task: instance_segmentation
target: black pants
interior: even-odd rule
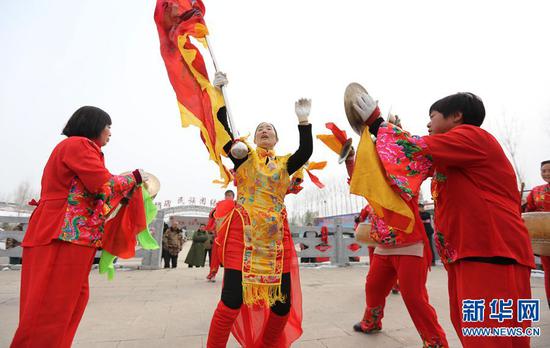
[[[170,262],[173,269],[177,267],[177,263],[178,255],[171,255],[167,250],[163,250],[162,255],[162,257],[164,261],[164,268],[170,268]]]
[[[225,269],[224,274],[223,285],[221,297],[222,302],[228,307],[232,309],[236,309],[240,308],[243,302],[242,275],[241,271],[230,269]],[[279,316],[283,316],[289,313],[291,306],[291,282],[290,273],[283,273],[282,275],[281,290],[286,299],[285,303],[278,301],[271,307],[271,311]]]
[[[430,247],[432,254],[431,264],[435,264],[436,251],[434,247],[434,241],[433,243],[434,234],[428,234],[427,236],[429,241]]]
[[[206,256],[208,256],[208,265],[210,265],[212,261],[212,249],[206,249],[205,252],[206,250],[205,257],[205,265],[206,263]]]

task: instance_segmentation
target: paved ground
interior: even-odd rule
[[[207,273],[206,269],[188,269],[181,267],[177,269],[153,271],[136,270],[118,271],[114,281],[108,281],[94,270],[91,275],[91,298],[75,339],[75,347],[111,348],[142,347],[204,347],[210,319],[219,297],[221,282],[207,283],[204,278]],[[363,285],[368,266],[354,266],[343,268],[321,268],[301,267],[304,315],[304,334],[293,347],[341,347],[419,347],[421,342],[407,313],[400,296],[390,295],[387,305],[383,332],[369,336],[353,332],[352,325],[361,317],[364,306]],[[7,347],[15,329],[18,318],[18,299],[20,271],[9,270],[0,272],[0,347]],[[428,285],[431,300],[446,331],[452,348],[460,346],[449,319],[446,286],[446,273],[440,265],[429,274]],[[532,340],[533,347],[550,347],[550,312],[544,304],[542,311],[542,320],[538,325],[542,331],[542,337]],[[543,278],[533,277],[532,282],[534,298],[544,299]],[[239,347],[233,339],[229,347]]]

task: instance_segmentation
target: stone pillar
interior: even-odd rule
[[[155,250],[144,250],[143,255],[141,269],[157,270],[161,268],[162,246],[162,239],[164,223],[164,212],[160,209],[156,217],[149,226],[151,233],[157,242],[160,248]]]

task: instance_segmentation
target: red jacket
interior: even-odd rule
[[[528,233],[520,214],[520,197],[513,168],[495,138],[481,128],[470,125],[460,125],[445,133],[422,137],[412,136],[395,126],[389,125],[378,129],[377,148],[389,178],[405,196],[418,191],[423,180],[432,175],[432,194],[435,204],[436,244],[443,263],[450,263],[467,257],[502,257],[514,259],[520,264],[534,268],[534,259]]]
[[[550,184],[543,185],[537,186],[532,189],[527,198],[526,212],[530,212],[540,211],[545,212],[550,212]]]
[[[449,262],[468,257],[505,257],[513,259],[519,263],[534,268],[534,258],[528,233],[520,215],[520,195],[518,190],[516,177],[513,168],[496,139],[483,129],[470,125],[459,125],[447,133],[421,137],[427,146],[425,154],[432,156],[435,172],[432,182],[432,193],[435,203],[435,211],[436,239],[443,261]]]
[[[41,184],[42,188],[39,202],[30,219],[29,224],[22,246],[27,247],[47,245],[54,239],[60,239],[80,244],[100,247],[105,217],[111,208],[127,193],[135,186],[137,173],[124,176],[114,176],[105,168],[103,154],[97,144],[87,138],[74,136],[61,141],[54,149],[44,169]],[[137,178],[141,182],[141,177]]]

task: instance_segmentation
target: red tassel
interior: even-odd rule
[[[346,132],[338,128],[334,123],[330,122],[325,124],[326,128],[330,130],[340,143],[343,145],[345,144],[348,138]]]
[[[106,222],[104,231],[102,247],[104,249],[113,255],[126,259],[135,256],[136,235],[146,228],[146,223],[145,212],[141,188],[139,186],[134,192],[127,205],[122,206],[116,216],[112,219]]]
[[[325,185],[319,181],[318,177],[317,177],[308,170],[306,169],[307,174],[309,175],[310,179],[317,187],[321,188],[321,189],[325,187]]]
[[[36,201],[34,198],[32,200],[28,202],[28,205],[33,206],[39,206],[40,201]]]

